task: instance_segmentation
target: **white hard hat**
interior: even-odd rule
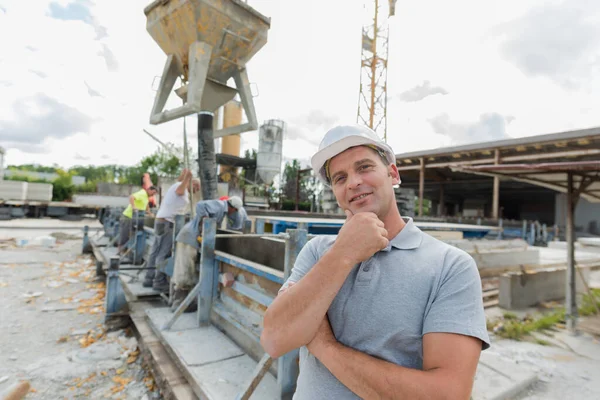
[[[380,139],[374,131],[365,126],[353,125],[348,126],[338,126],[333,128],[326,133],[319,146],[318,152],[314,154],[311,160],[312,167],[321,181],[329,186],[329,180],[327,175],[326,166],[327,161],[346,150],[352,147],[364,145],[369,146],[373,146],[380,150],[389,164],[395,164],[395,155],[391,147]]]
[[[243,207],[243,202],[241,198],[237,196],[232,196],[227,200],[229,204],[229,205],[237,210],[238,210]]]

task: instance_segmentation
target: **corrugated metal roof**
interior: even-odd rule
[[[600,138],[600,127],[569,131],[511,139],[487,142],[475,143],[467,145],[438,148],[434,149],[396,154],[397,160],[424,157],[434,157],[448,155],[454,153],[475,152],[492,151],[496,149],[500,149],[515,148],[521,146],[545,144],[549,143],[581,139],[596,138]]]

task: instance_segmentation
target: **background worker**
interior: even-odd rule
[[[225,200],[207,200],[201,201],[196,204],[196,214],[195,218],[184,226],[176,238],[176,256],[172,281],[175,285],[175,290],[173,298],[172,310],[175,310],[185,298],[189,292],[196,284],[198,280],[198,272],[196,269],[196,264],[199,247],[198,238],[201,234],[203,218],[214,218],[218,229],[221,225],[226,215],[232,226],[242,228],[244,223],[243,219],[246,213],[243,207],[242,199],[237,196],[233,196]],[[195,310],[197,306],[196,302],[192,304],[186,311],[190,312]]]
[[[132,225],[133,211],[136,210],[145,210],[148,216],[152,216],[149,206],[149,196],[153,196],[158,191],[154,185],[138,191],[129,196],[129,205],[124,211],[120,220],[120,233],[118,245],[118,250],[119,254],[123,254],[126,251],[122,248],[129,240]]]
[[[308,242],[301,250],[289,278],[265,313],[261,341],[266,352],[276,358],[300,346],[300,372],[294,399],[356,399],[360,398],[453,399],[469,399],[480,354],[489,344],[482,298],[481,279],[473,258],[463,251],[423,233],[410,218],[402,218],[396,204],[394,188],[400,181],[393,150],[370,129],[360,126],[338,126],[327,132],[311,162],[313,169],[324,183],[330,185],[341,208],[345,210],[347,218],[337,236],[321,235]]]
[[[151,178],[149,173],[144,173],[141,179],[141,188],[146,189],[154,185],[152,182]],[[151,208],[156,207],[157,204],[156,199],[156,195],[151,195],[153,196],[149,196],[149,207]]]
[[[226,229],[230,230],[243,231],[244,222],[248,219],[247,213],[244,207],[241,207],[237,213],[228,214]],[[230,196],[221,196],[218,200],[229,200]],[[233,217],[228,217],[231,215]]]
[[[159,265],[170,256],[173,242],[173,231],[175,215],[184,213],[189,206],[189,187],[191,181],[193,194],[200,189],[200,183],[198,179],[193,179],[191,171],[185,168],[178,179],[178,181],[169,188],[163,198],[154,223],[155,239],[147,263],[147,270],[143,284],[144,287],[152,287],[158,291],[169,291],[169,284],[166,273],[157,270],[155,266]]]

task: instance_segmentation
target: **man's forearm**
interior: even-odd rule
[[[181,196],[185,194],[185,190],[189,188],[192,177],[192,176],[191,172],[187,172],[184,176],[182,181],[178,188],[177,187],[176,194],[180,196]]]
[[[304,278],[275,299],[265,314],[263,323],[264,327],[261,342],[266,351],[275,358],[304,345],[311,341],[326,313],[349,273],[353,265],[350,261],[345,260],[337,255],[332,251],[328,251]]]
[[[466,393],[447,370],[437,369],[426,371],[403,367],[374,357],[338,343],[330,343],[310,349],[315,357],[342,383],[358,396],[362,398],[377,399],[450,399],[454,400],[469,399],[470,391]]]
[[[182,182],[188,171],[186,168],[183,168],[182,171],[179,176],[177,180],[178,182]]]

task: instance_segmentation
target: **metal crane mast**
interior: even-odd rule
[[[361,65],[360,84],[357,117],[357,123],[365,125],[374,130],[383,140],[387,142],[387,73],[389,32],[387,19],[395,14],[395,6],[396,0],[388,0],[387,7],[381,4],[386,0],[367,0],[364,5],[365,14],[369,18],[362,28]]]

